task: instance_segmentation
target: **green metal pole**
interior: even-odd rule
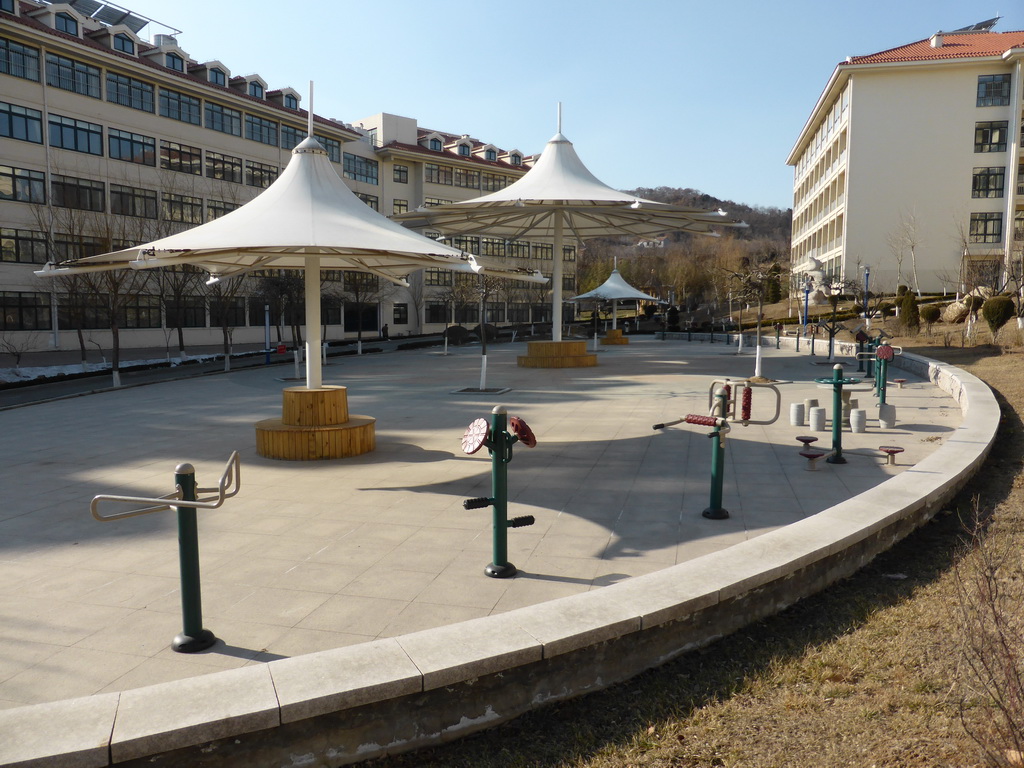
[[[878,387],[879,405],[886,405],[886,392],[887,372],[888,360],[884,359],[880,359],[878,363]]]
[[[713,442],[711,468],[711,482],[709,507],[702,512],[702,516],[711,519],[724,519],[729,517],[729,512],[722,507],[724,476],[724,447],[721,427],[716,427],[710,436]],[[726,413],[727,397],[724,390],[720,389],[715,393],[716,405],[714,413],[724,418]]]
[[[846,463],[846,459],[842,456],[842,390],[843,370],[842,365],[837,363],[834,367],[833,382],[832,435],[832,454],[826,458],[826,462],[834,464],[841,464]]]
[[[202,615],[197,515],[195,507],[177,505],[180,575],[183,628],[182,633],[175,637],[171,646],[176,652],[189,653],[201,651],[213,645],[217,641],[212,632],[202,627]],[[196,483],[194,466],[184,462],[175,468],[175,485],[181,488],[183,502],[196,501]]]
[[[507,430],[507,412],[503,406],[495,406],[492,412],[490,440],[492,444],[489,449],[492,460],[492,563],[485,567],[485,574],[495,578],[506,578],[514,576],[517,572],[516,567],[507,561],[507,531],[508,527],[507,510],[508,493],[507,488],[507,465],[511,458],[513,437]]]

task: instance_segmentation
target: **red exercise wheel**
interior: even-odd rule
[[[894,358],[894,351],[890,345],[882,345],[878,347],[876,354],[877,360],[892,361]]]
[[[467,454],[473,454],[480,450],[487,438],[489,431],[489,426],[488,421],[484,418],[478,418],[471,423],[467,428],[462,439],[462,450]]]
[[[523,419],[512,416],[509,421],[511,430],[525,446],[531,448],[537,446],[537,440],[531,429]]]

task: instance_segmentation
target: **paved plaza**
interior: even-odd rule
[[[913,379],[887,396],[897,409],[898,427],[880,430],[870,392],[853,394],[869,412],[867,433],[843,435],[846,464],[808,472],[795,438],[809,429],[790,425],[789,405],[813,396],[831,411],[831,393],[812,381],[832,374],[823,358],[766,348],[762,370],[782,391],[782,415],[772,426],[734,426],[726,442],[724,520],[707,520],[699,514],[709,503],[711,446],[706,427],[683,424],[655,433],[651,425],[706,411],[712,379],[753,375],[754,357],[723,346],[633,337],[629,346],[601,350],[597,368],[544,370],[516,367],[524,343],[489,347],[487,386],[505,393],[459,392],[480,386],[479,346],[381,353],[333,360],[324,370],[324,384],[348,386],[350,412],[377,418],[377,451],[344,460],[296,463],[262,459],[255,454],[254,423],[279,415],[287,366],[262,367],[0,410],[0,708],[126,689],[353,644],[487,615],[593,589],[701,556],[807,517],[884,481],[934,451],[962,420],[957,403],[928,383]],[[102,524],[89,515],[89,502],[97,493],[156,496],[172,492],[175,465],[194,463],[200,487],[214,485],[232,451],[241,453],[242,490],[217,510],[199,512],[204,624],[220,641],[199,654],[175,654],[168,645],[182,627],[175,514],[168,511]],[[509,468],[510,516],[534,515],[535,525],[508,531],[509,560],[521,571],[513,580],[485,577],[492,546],[490,509],[464,510],[462,500],[490,494],[490,463],[486,450],[469,457],[459,449],[465,427],[499,403],[528,422],[539,439],[536,449],[517,445]],[[895,466],[887,466],[876,448],[887,443],[905,447]],[[758,389],[752,418],[772,414],[773,398]],[[829,447],[830,433],[821,432],[818,446]]]

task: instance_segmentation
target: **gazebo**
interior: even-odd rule
[[[321,364],[321,268],[364,272],[405,285],[409,272],[428,267],[542,282],[546,281],[536,273],[485,266],[474,256],[417,234],[373,211],[353,194],[336,172],[322,146],[310,135],[292,150],[292,158],[280,177],[251,202],[213,221],[149,243],[106,254],[44,266],[37,274],[47,277],[85,272],[128,268],[149,269],[191,264],[210,272],[212,282],[256,270],[297,269],[305,271],[306,359],[306,385],[283,390],[283,418],[263,420],[256,425],[257,451],[263,456],[280,459],[315,459],[351,456],[375,449],[374,418],[348,415],[346,387],[323,386]]]
[[[552,340],[548,342],[530,342],[527,356],[520,358],[519,364],[528,367],[577,367],[596,363],[581,362],[580,355],[586,355],[585,342],[562,342],[563,246],[567,232],[578,241],[596,237],[624,235],[655,237],[669,231],[715,234],[718,228],[745,227],[744,223],[730,218],[722,211],[710,211],[647,200],[611,188],[596,178],[583,164],[570,141],[562,134],[559,117],[559,131],[549,141],[533,168],[517,181],[502,190],[470,200],[422,208],[394,218],[413,228],[430,227],[451,235],[484,235],[512,240],[528,237],[550,240],[553,244],[552,299]]]

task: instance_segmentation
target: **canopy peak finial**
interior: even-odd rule
[[[562,104],[559,100],[557,103],[557,133],[561,134],[562,130]]]
[[[308,115],[308,120],[307,135],[312,138],[313,134],[313,104],[314,84],[311,79],[309,82],[309,102],[307,111]]]

